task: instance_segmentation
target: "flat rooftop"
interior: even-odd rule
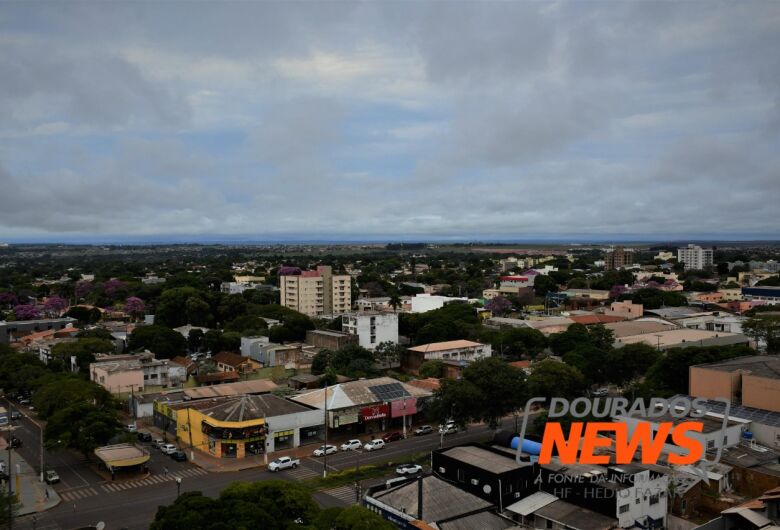
[[[516,469],[518,466],[513,457],[500,455],[486,449],[470,445],[453,447],[442,452],[442,454],[493,473],[502,473]]]
[[[740,371],[752,375],[774,379],[780,379],[780,356],[776,355],[756,355],[752,356],[739,357],[723,361],[711,363],[696,365],[697,368],[703,368],[713,370],[728,372]]]

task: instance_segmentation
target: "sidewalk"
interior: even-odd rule
[[[12,469],[12,488],[21,502],[18,506],[17,516],[22,516],[44,511],[54,507],[61,502],[61,498],[53,488],[40,480],[39,476],[35,471],[16,451],[12,451],[11,459]],[[0,455],[4,456],[3,461],[7,463],[7,458],[6,443],[4,438],[0,438]]]

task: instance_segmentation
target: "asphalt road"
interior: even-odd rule
[[[196,490],[210,496],[217,496],[221,490],[234,481],[255,481],[275,479],[290,480],[303,480],[322,474],[325,459],[311,457],[303,459],[300,469],[271,473],[263,469],[207,474],[192,464],[175,462],[152,448],[151,477],[139,483],[126,485],[126,489],[119,489],[116,484],[108,483],[86,466],[79,456],[62,450],[56,454],[46,453],[46,465],[57,470],[63,481],[56,489],[64,500],[59,506],[35,516],[26,516],[15,521],[14,529],[69,530],[104,522],[106,530],[139,530],[148,528],[159,506],[172,503],[177,496],[176,476],[181,476],[181,492]],[[359,456],[361,465],[376,462],[391,461],[404,464],[405,457],[438,448],[440,443],[439,434],[432,434],[389,443],[384,449],[359,455],[353,452],[330,455],[327,460],[328,470],[337,470],[355,467]],[[31,464],[37,461],[36,427],[28,420],[23,420],[17,428],[18,436],[24,440],[23,455]],[[487,426],[473,426],[467,430],[444,437],[444,446],[484,440],[491,436]],[[344,500],[318,492],[313,498],[323,507],[347,505]],[[164,468],[168,468],[169,474],[164,474]]]

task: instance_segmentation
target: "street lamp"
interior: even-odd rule
[[[176,477],[175,481],[177,486],[177,499],[180,495],[181,484],[182,480],[181,477]]]

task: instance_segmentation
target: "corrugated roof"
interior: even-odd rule
[[[542,491],[538,491],[527,497],[506,507],[506,510],[524,517],[549,504],[558,500],[556,496]]]
[[[257,380],[246,381],[186,389],[183,391],[186,399],[200,399],[227,396],[233,396],[243,394],[254,394],[270,392],[279,386],[272,381],[267,379],[255,379]]]
[[[384,385],[398,384],[409,397],[428,397],[432,393],[424,389],[406,384],[389,377],[378,378],[352,381],[328,387],[327,391],[328,409],[332,410],[378,403],[389,400],[377,395],[377,387]],[[326,389],[319,389],[292,397],[290,399],[315,408],[323,409]]]
[[[432,343],[416,346],[408,349],[412,351],[423,353],[430,352],[443,351],[457,349],[462,349],[482,346],[484,344],[467,340],[453,340],[442,342]]]
[[[617,527],[617,520],[592,511],[566,502],[561,500],[558,500],[545,506],[534,512],[537,515],[580,530],[608,530]]]

